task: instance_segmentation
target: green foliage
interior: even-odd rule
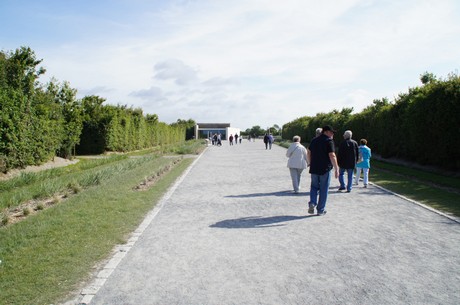
[[[119,106],[102,105],[106,100],[97,96],[87,96],[80,100],[76,99],[77,91],[67,82],[60,83],[53,78],[45,87],[38,82],[38,77],[46,71],[38,66],[42,60],[37,60],[33,50],[24,46],[12,52],[0,52],[0,172],[6,172],[13,168],[22,168],[29,165],[36,165],[49,160],[55,156],[70,158],[77,152],[81,154],[99,154],[109,151],[124,152],[183,142],[186,137],[193,137],[194,120],[181,120],[171,125],[159,122],[157,114],[143,116],[142,110]]]
[[[284,125],[282,129],[282,135],[283,139],[287,140],[291,140],[296,135],[300,136],[303,142],[308,142],[316,136],[316,129],[325,125],[330,125],[339,130],[344,129],[347,124],[349,123],[353,109],[354,108],[343,108],[341,111],[335,110],[329,113],[319,113],[314,117],[310,117],[306,116],[298,118],[295,120]]]
[[[1,113],[0,128],[0,170],[5,172],[12,168],[23,167],[28,165],[39,164],[52,158],[68,139],[69,146],[76,141],[75,133],[80,132],[73,122],[72,115],[78,117],[78,111],[66,106],[75,100],[75,92],[66,83],[62,87],[52,81],[46,90],[40,87],[37,81],[39,75],[44,74],[44,69],[35,67],[42,61],[36,59],[34,53],[28,48],[23,47],[14,52],[6,53],[0,52],[0,109]]]
[[[252,137],[257,137],[265,134],[267,131],[259,126],[260,125],[257,125],[247,129],[246,128],[245,135],[250,135]]]
[[[394,157],[415,161],[423,165],[432,165],[451,170],[460,170],[460,159],[453,157],[460,155],[460,141],[457,140],[460,123],[460,77],[455,74],[451,74],[444,80],[436,78],[433,74],[427,72],[421,76],[423,87],[409,88],[408,93],[401,93],[392,104],[385,98],[375,101],[358,114],[352,114],[352,108],[345,108],[341,111],[334,110],[328,113],[320,113],[313,117],[302,117],[283,125],[283,139],[290,140],[294,135],[298,135],[307,141],[313,137],[315,128],[328,124],[332,125],[340,135],[347,129],[352,130],[354,139],[366,138],[373,152],[380,154],[383,158]],[[340,136],[333,139],[337,142],[341,140]]]
[[[178,127],[183,126],[181,127],[185,128],[185,140],[190,140],[194,138],[195,134],[195,129],[196,123],[193,119],[185,120],[178,119],[176,123],[171,124],[171,126]]]
[[[127,106],[121,106],[101,105],[105,100],[99,97],[93,96],[89,96],[82,99],[84,118],[83,127],[80,145],[77,145],[76,151],[80,154],[99,154],[108,151],[126,152],[143,149],[160,145],[164,145],[178,143],[185,140],[185,126],[181,124],[175,124],[169,125],[159,122],[157,115],[150,115],[144,116],[141,109],[128,108]]]
[[[20,91],[27,95],[33,95],[35,88],[35,84],[39,76],[45,73],[45,69],[41,67],[37,67],[43,60],[37,60],[34,52],[28,47],[21,47],[12,52],[5,53],[0,51],[0,88],[12,88]]]

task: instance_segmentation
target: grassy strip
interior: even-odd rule
[[[125,243],[129,233],[139,225],[146,213],[152,208],[176,177],[188,167],[194,159],[185,159],[164,176],[154,187],[144,192],[133,191],[132,188],[140,183],[144,178],[172,160],[164,158],[151,159],[139,166],[130,168],[121,175],[114,175],[96,188],[91,188],[68,199],[65,204],[58,205],[12,226],[0,230],[0,297],[2,304],[49,304],[64,299],[71,292],[78,288],[78,284],[89,277],[89,271],[98,262],[107,257],[115,244]]]
[[[1,193],[0,202],[0,209],[16,207],[28,200],[45,198],[52,196],[57,193],[66,191],[72,189],[97,185],[106,178],[122,173],[126,170],[138,166],[150,159],[157,158],[152,155],[148,155],[141,158],[133,159],[122,159],[118,162],[103,163],[98,166],[91,167],[82,171],[79,167],[74,171],[58,175],[55,177],[48,177],[49,173],[38,173],[35,175],[43,179],[38,180],[35,178],[31,180],[29,184]]]
[[[438,185],[455,189],[460,192],[460,178],[452,177],[447,175],[443,175],[431,172],[408,167],[389,163],[382,161],[372,160],[372,165],[379,168],[397,173],[413,179],[419,180],[432,183]]]
[[[56,168],[45,170],[38,172],[23,172],[18,176],[4,181],[0,181],[0,195],[4,192],[12,190],[16,188],[26,186],[38,182],[43,181],[47,179],[59,177],[70,173],[74,173],[94,168],[114,162],[117,162],[124,159],[128,159],[126,155],[115,155],[110,157],[90,160],[86,159],[81,159],[78,163],[64,167]]]
[[[198,154],[202,152],[204,148],[204,144],[207,143],[202,139],[197,140],[189,140],[178,145],[163,145],[142,150],[128,153],[129,156],[140,156],[153,153],[164,155],[169,153],[182,155],[189,154]]]
[[[460,217],[460,193],[454,187],[452,191],[437,187],[432,182],[437,181],[439,185],[451,187],[457,183],[445,182],[455,178],[444,177],[448,179],[440,179],[436,180],[437,174],[432,174],[424,171],[422,175],[416,175],[416,182],[411,178],[414,170],[406,167],[394,165],[391,166],[392,171],[389,171],[389,166],[384,169],[380,168],[380,162],[372,161],[372,167],[370,173],[370,181],[391,191],[427,205],[444,212]]]

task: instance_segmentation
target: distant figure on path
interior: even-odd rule
[[[229,138],[230,145],[233,145],[233,140],[234,138],[232,134],[231,134]]]
[[[347,192],[351,192],[352,189],[354,169],[356,165],[358,158],[359,151],[358,150],[358,145],[356,141],[352,140],[352,131],[346,130],[343,136],[345,140],[340,143],[337,157],[340,170],[339,173],[339,178],[340,186],[338,190],[341,191],[346,189]],[[347,185],[345,188],[344,175],[345,172],[347,172]]]
[[[291,143],[285,155],[289,158],[287,164],[288,169],[289,167],[294,193],[298,194],[300,190],[301,174],[303,170],[307,168],[307,151],[305,147],[300,143],[301,139],[300,136],[293,136],[293,143]]]
[[[325,210],[330,182],[330,172],[333,167],[335,178],[338,178],[339,170],[335,153],[335,148],[333,138],[335,131],[331,126],[327,125],[322,128],[322,134],[311,141],[307,151],[307,161],[310,166],[311,181],[309,206],[308,213],[313,215],[316,206],[318,216],[326,215],[326,210]],[[318,199],[318,194],[319,196],[319,202]]]
[[[267,151],[268,148],[269,138],[268,133],[267,132],[264,136],[263,141],[265,145]]]
[[[235,144],[238,144],[238,136],[239,138],[238,134],[235,134],[234,138],[235,140]]]
[[[274,142],[274,138],[271,133],[268,135],[268,143],[270,151],[272,147],[272,145]]]
[[[359,152],[359,159],[360,159],[356,165],[356,182],[355,180],[356,185],[359,185],[359,180],[361,175],[361,171],[363,171],[363,179],[364,187],[367,188],[368,183],[369,179],[370,159],[372,155],[371,153],[371,149],[367,146],[367,140],[365,139],[361,139],[360,141]]]

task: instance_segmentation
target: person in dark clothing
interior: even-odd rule
[[[311,181],[309,206],[308,213],[313,215],[316,206],[318,216],[326,215],[326,210],[325,210],[330,182],[330,173],[332,168],[334,168],[334,174],[336,179],[338,176],[339,170],[335,153],[335,148],[333,140],[334,131],[332,127],[327,125],[322,128],[322,134],[311,141],[307,151],[307,159],[310,166]],[[318,193],[319,195],[319,201],[318,198]]]
[[[267,132],[264,136],[263,141],[265,145],[267,151],[268,148],[269,142],[269,136]]]
[[[342,191],[346,189],[347,192],[351,192],[352,188],[353,180],[353,174],[358,158],[359,151],[357,142],[352,139],[352,131],[346,130],[343,135],[344,139],[340,144],[337,158],[339,167],[339,180],[340,186],[338,191]],[[345,188],[344,175],[346,171],[347,175],[347,184]]]

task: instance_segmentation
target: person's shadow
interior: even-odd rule
[[[292,191],[276,191],[278,192],[260,193],[241,194],[239,195],[229,195],[224,197],[231,198],[243,198],[260,197],[277,196],[281,197],[294,196],[309,195],[310,193],[309,192],[305,192],[295,193]]]
[[[284,226],[286,225],[281,223],[285,222],[304,219],[311,217],[316,215],[306,215],[302,216],[274,216],[266,217],[256,216],[246,217],[234,219],[229,219],[217,222],[209,227],[214,228],[225,228],[229,229],[250,228],[263,228],[279,226]]]

